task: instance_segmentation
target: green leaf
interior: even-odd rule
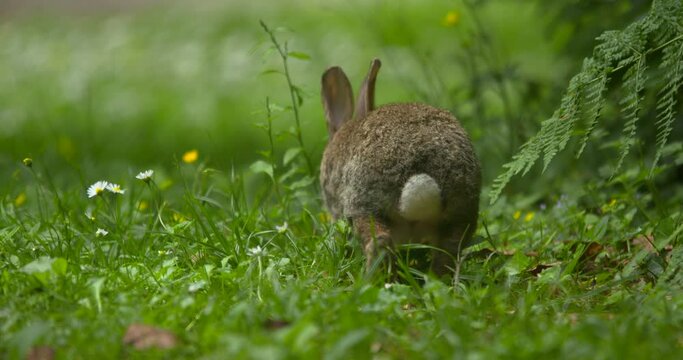
[[[279,70],[275,69],[266,69],[259,74],[261,75],[265,75],[276,74],[280,75],[284,74]]]
[[[278,104],[274,103],[271,102],[268,106],[269,110],[274,113],[275,112],[283,112],[288,109],[285,108],[287,107],[284,107]]]
[[[301,60],[307,61],[311,59],[310,55],[302,52],[299,52],[293,51],[288,53],[288,56],[291,57]]]
[[[274,172],[272,164],[262,160],[259,160],[250,165],[250,170],[256,174],[263,173],[267,174],[272,180],[274,177]]]
[[[21,268],[22,272],[32,275],[42,286],[47,286],[50,282],[53,275],[66,275],[67,264],[66,260],[62,258],[52,258],[45,256],[43,256],[27,264]]]
[[[314,178],[307,176],[303,178],[292,183],[289,187],[292,190],[305,187],[313,183],[315,180]]]
[[[530,262],[529,258],[520,252],[516,252],[508,261],[505,265],[505,269],[509,277],[510,276],[514,276],[519,274],[526,270]]]
[[[103,285],[105,281],[105,278],[96,278],[90,282],[90,287],[97,306],[98,312],[100,312],[101,314],[102,309],[101,292]]]
[[[283,157],[283,165],[286,166],[294,159],[297,158],[295,157],[303,151],[300,147],[294,147],[296,148],[291,148],[286,151]]]
[[[66,274],[68,264],[66,260],[63,258],[55,258],[53,262],[51,268],[53,272],[57,275],[61,276],[65,276]]]
[[[296,97],[298,106],[302,106],[304,101],[304,97],[303,95],[304,93],[302,89],[296,86],[292,85],[291,90],[295,95]]]
[[[359,328],[361,329],[351,331],[346,334],[331,347],[329,351],[324,358],[328,360],[348,358],[350,352],[370,335],[369,331],[364,328]]]
[[[22,267],[21,271],[28,274],[32,274],[48,272],[52,271],[52,265],[55,259],[45,256],[43,256],[27,264]]]

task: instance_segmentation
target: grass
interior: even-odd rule
[[[147,45],[154,43],[162,49],[177,49],[194,41],[180,29],[197,23],[181,23],[180,28],[151,34],[164,37],[151,43],[143,37],[123,47],[130,63],[121,69],[112,68],[107,54],[83,45],[82,54],[96,55],[90,91],[58,92],[52,80],[67,81],[65,74],[79,74],[73,59],[60,61],[56,51],[43,63],[13,77],[16,91],[0,90],[0,99],[20,118],[3,132],[4,145],[0,165],[8,176],[0,182],[0,358],[21,359],[35,346],[46,345],[56,350],[57,358],[315,358],[336,359],[359,358],[581,358],[679,358],[683,352],[683,252],[680,245],[683,222],[680,185],[648,178],[649,167],[629,162],[623,176],[611,180],[604,168],[574,183],[580,168],[541,187],[506,195],[493,205],[483,207],[476,239],[453,265],[459,269],[457,276],[440,281],[413,269],[403,269],[397,278],[365,269],[361,248],[344,221],[332,222],[321,204],[315,176],[307,163],[319,161],[324,131],[319,106],[312,99],[318,73],[307,74],[326,60],[311,33],[288,37],[290,50],[306,50],[291,59],[288,78],[274,77],[240,95],[226,94],[210,69],[196,68],[198,78],[168,79],[154,83],[147,70],[154,68]],[[104,28],[91,18],[75,20],[53,38],[44,38],[40,22],[16,20],[0,30],[0,38],[32,48],[71,47],[83,40],[110,39],[133,30],[132,24],[155,24],[161,14],[112,17]],[[129,325],[142,323],[173,332],[179,343],[171,349],[138,350],[122,341]],[[182,121],[192,106],[177,103],[188,95],[189,102],[203,100],[199,88],[214,102],[203,116],[205,129]],[[100,179],[122,184],[123,195],[107,191],[88,199],[86,189]],[[108,105],[114,95],[136,104],[122,114],[87,104]],[[0,63],[22,63],[32,52],[5,50]],[[283,71],[279,54],[265,50],[263,68]],[[500,164],[490,159],[495,151],[486,148],[479,153],[492,176]],[[217,16],[197,28],[199,33],[226,26]],[[387,75],[389,95],[402,100],[399,82]],[[208,48],[224,35],[198,35],[200,47]],[[356,19],[330,20],[329,27],[340,33]],[[153,140],[126,141],[132,133],[153,134],[159,132]],[[258,21],[234,27],[252,29],[245,38],[256,39]],[[472,133],[486,134],[484,125],[463,121]],[[666,161],[658,171],[670,177],[675,165]],[[106,29],[91,38],[80,34],[79,29]],[[149,182],[135,178],[145,169],[155,170]],[[264,32],[257,48],[270,49],[269,38]],[[426,7],[415,5],[418,16],[430,21]],[[479,150],[493,141],[474,136]],[[301,105],[299,127],[290,108]],[[293,25],[306,24],[310,17],[292,17]],[[43,117],[50,127],[31,127]],[[668,154],[681,157],[674,142]],[[196,160],[185,152],[197,148]],[[387,19],[379,28],[396,26]],[[283,41],[283,32],[275,32],[276,41]],[[228,141],[212,141],[222,133]],[[30,155],[30,166],[21,161]]]
[[[46,344],[56,348],[60,358],[124,357],[363,358],[371,357],[404,358],[482,357],[527,358],[550,357],[575,358],[676,358],[681,352],[683,318],[679,248],[670,249],[682,231],[680,211],[658,221],[657,229],[636,231],[632,227],[640,213],[624,200],[593,199],[594,193],[579,198],[593,202],[582,206],[567,196],[541,209],[503,201],[485,211],[479,244],[465,250],[457,283],[412,274],[395,281],[380,273],[366,274],[360,249],[344,222],[329,223],[312,186],[302,189],[282,186],[278,195],[264,187],[263,196],[248,202],[240,172],[223,173],[199,163],[180,163],[169,177],[176,185],[162,190],[162,177],[156,174],[149,183],[132,178],[126,180],[123,195],[106,192],[89,200],[82,188],[52,189],[36,161],[31,168],[22,169],[37,205],[3,202],[1,297],[2,352],[19,359],[31,345]],[[123,332],[132,323],[147,323],[177,333],[181,345],[174,349],[137,351],[122,344]],[[642,234],[649,234],[659,254],[648,247]],[[95,234],[99,228],[109,231],[104,237]]]

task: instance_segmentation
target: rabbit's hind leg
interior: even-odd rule
[[[366,259],[366,269],[370,269],[380,253],[380,251],[385,250],[392,246],[391,234],[389,226],[382,220],[372,216],[361,216],[351,219],[354,231],[361,241]]]

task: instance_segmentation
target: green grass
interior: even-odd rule
[[[157,174],[149,184],[127,177],[124,195],[105,193],[89,200],[81,187],[51,190],[38,162],[30,169],[21,169],[33,206],[3,202],[1,297],[2,351],[16,358],[34,344],[49,344],[64,358],[175,356],[183,357],[326,358],[372,357],[407,358],[477,357],[530,358],[546,357],[581,358],[675,358],[680,355],[683,296],[679,269],[680,249],[668,250],[683,230],[680,210],[657,222],[656,229],[633,229],[641,213],[624,198],[614,200],[598,195],[603,189],[579,197],[586,205],[564,197],[542,209],[503,201],[484,212],[479,244],[465,250],[456,284],[405,273],[396,281],[380,273],[366,274],[360,249],[344,222],[330,223],[321,209],[313,186],[300,189],[282,183],[277,196],[267,184],[258,199],[247,201],[242,176],[183,162],[167,177],[176,184],[162,191],[158,186],[164,177]],[[141,322],[172,330],[182,341],[175,350],[138,352],[124,347],[121,340],[128,325]],[[651,234],[659,255],[630,240],[642,233]],[[108,235],[96,236],[97,228],[107,229]],[[141,201],[150,205],[140,211]]]
[[[589,193],[581,198],[591,203],[583,206],[566,197],[539,209],[502,202],[484,212],[485,229],[480,229],[481,243],[465,250],[457,284],[411,275],[394,282],[381,273],[365,274],[360,249],[343,222],[330,223],[320,208],[314,187],[292,190],[283,184],[279,194],[247,202],[243,178],[194,164],[181,163],[169,177],[177,184],[166,190],[159,189],[160,176],[155,174],[153,183],[127,178],[124,195],[106,193],[88,200],[82,188],[51,190],[37,162],[32,170],[22,169],[36,207],[3,202],[2,215],[2,351],[15,358],[33,344],[50,344],[62,358],[141,356],[296,358],[347,358],[351,357],[434,358],[457,356],[520,358],[556,357],[573,358],[676,358],[681,352],[682,311],[681,277],[674,260],[682,255],[679,250],[652,253],[630,241],[637,233],[632,227],[640,213],[623,198],[612,202]],[[168,329],[179,335],[182,345],[175,350],[139,353],[122,345],[121,339],[128,324],[142,322]],[[651,234],[658,249],[674,242],[683,229],[679,212],[661,220]],[[98,228],[108,229],[107,236],[95,236]],[[150,207],[138,210],[142,201]],[[522,209],[516,220],[515,209]]]
[[[595,170],[567,161],[560,177],[542,176],[515,193],[507,193],[493,205],[483,207],[476,239],[453,264],[458,274],[440,281],[413,269],[400,269],[397,276],[365,270],[361,247],[344,221],[332,222],[322,206],[314,174],[308,168],[305,153],[317,164],[324,144],[324,127],[317,97],[318,76],[328,64],[343,64],[358,83],[373,51],[359,50],[346,54],[328,40],[376,44],[392,61],[378,87],[379,103],[413,99],[418,92],[399,79],[420,70],[410,59],[399,65],[394,55],[417,53],[428,46],[409,36],[432,37],[445,46],[450,40],[438,23],[449,7],[438,1],[433,9],[411,1],[402,5],[378,4],[386,12],[369,41],[360,27],[368,17],[346,2],[325,6],[295,7],[255,5],[227,10],[194,9],[205,18],[186,18],[180,10],[86,17],[22,18],[7,20],[1,27],[0,86],[1,119],[0,168],[6,176],[0,180],[0,358],[23,358],[32,346],[48,345],[63,359],[118,358],[323,358],[327,359],[372,358],[478,358],[679,359],[683,353],[682,187],[671,179],[682,155],[680,143],[672,142],[656,181],[648,177],[649,166],[630,161],[624,174],[612,180],[607,167]],[[283,67],[258,23],[260,17],[270,26],[285,24],[296,31],[275,34],[312,59],[289,58],[293,82],[302,88],[301,128],[296,128],[285,79],[258,73]],[[488,138],[490,123],[479,124],[472,117],[474,104],[464,103],[462,121],[473,135],[489,183],[505,159],[496,157],[499,138]],[[122,343],[127,327],[138,322],[173,331],[180,341],[174,349],[137,350]],[[559,56],[543,46],[520,47],[510,55],[547,62]],[[89,199],[85,190],[99,179],[121,184],[125,194],[104,193]],[[496,22],[495,34],[506,34],[513,21],[500,21],[492,7],[482,9],[483,20]],[[242,51],[242,65],[233,72],[218,44]],[[527,64],[526,69],[550,88],[560,75]],[[134,177],[147,168],[156,171],[149,184]],[[183,162],[184,151],[200,149],[197,162]],[[415,14],[399,32],[396,24],[410,9]],[[493,98],[488,112],[501,112],[499,99]],[[165,71],[185,63],[187,67],[171,76]],[[435,61],[448,65],[445,49]],[[295,135],[303,130],[304,153]],[[24,68],[10,74],[7,64]],[[31,167],[21,164],[30,155]]]

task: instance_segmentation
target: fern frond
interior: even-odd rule
[[[572,136],[573,129],[580,120],[587,117],[591,119],[585,136],[586,140],[596,123],[605,100],[603,95],[608,79],[606,70],[595,63],[594,59],[590,58],[585,60],[581,72],[571,79],[567,90],[561,101],[559,109],[547,123],[548,129],[551,136],[542,136],[544,155],[544,172],[556,154],[565,148]],[[544,132],[542,127],[540,133]]]
[[[525,175],[537,161],[540,156],[540,152],[541,146],[538,135],[533,137],[521,146],[520,151],[514,155],[511,161],[502,166],[506,170],[494,180],[489,195],[493,202],[498,198],[503,189],[509,182],[513,176],[520,174]]]
[[[683,82],[683,2],[679,0],[655,0],[647,15],[633,22],[621,31],[607,31],[598,37],[599,44],[594,48],[593,56],[585,60],[581,71],[572,78],[558,108],[550,118],[542,122],[540,130],[525,143],[511,161],[503,166],[504,172],[494,180],[490,194],[490,201],[494,202],[514,175],[527,173],[542,155],[544,172],[555,156],[566,147],[573,135],[573,130],[579,119],[585,119],[586,128],[581,137],[577,157],[582,154],[593,130],[597,127],[601,112],[605,104],[607,87],[613,74],[622,69],[627,69],[623,79],[623,95],[620,105],[625,119],[622,134],[622,142],[615,172],[621,168],[625,159],[636,140],[638,122],[643,105],[642,99],[645,92],[652,91],[654,86],[662,86],[658,93],[659,98],[656,106],[657,148],[653,168],[660,159],[676,118],[677,93]],[[664,59],[661,64],[666,74],[649,82],[646,75],[648,54],[663,51]]]
[[[661,1],[654,1],[651,13],[649,17],[653,20],[649,22],[649,25],[653,27],[658,26],[654,30],[658,30],[659,27],[663,27],[660,33],[665,34],[672,35],[672,33],[681,33],[683,30],[683,3],[679,0],[668,0],[664,1],[660,0]]]
[[[623,82],[623,88],[626,95],[620,102],[625,121],[620,149],[619,157],[616,165],[613,171],[613,176],[619,171],[623,163],[631,148],[635,143],[637,124],[639,117],[639,113],[642,107],[642,92],[645,86],[646,76],[645,72],[646,68],[645,57],[643,54],[633,66],[626,71]]]
[[[584,150],[590,137],[598,122],[601,112],[606,100],[604,94],[607,88],[608,80],[607,71],[601,70],[597,76],[587,84],[584,90],[582,106],[583,117],[587,119],[585,132],[581,140],[580,139],[579,149],[576,154],[576,158],[580,157]]]
[[[662,62],[662,67],[667,69],[665,77],[667,81],[666,85],[659,91],[659,99],[656,106],[657,112],[657,117],[656,124],[658,133],[656,141],[657,145],[657,149],[650,173],[651,176],[662,155],[663,149],[673,128],[673,124],[676,116],[677,93],[683,82],[683,39],[668,45],[664,50],[664,58]]]

